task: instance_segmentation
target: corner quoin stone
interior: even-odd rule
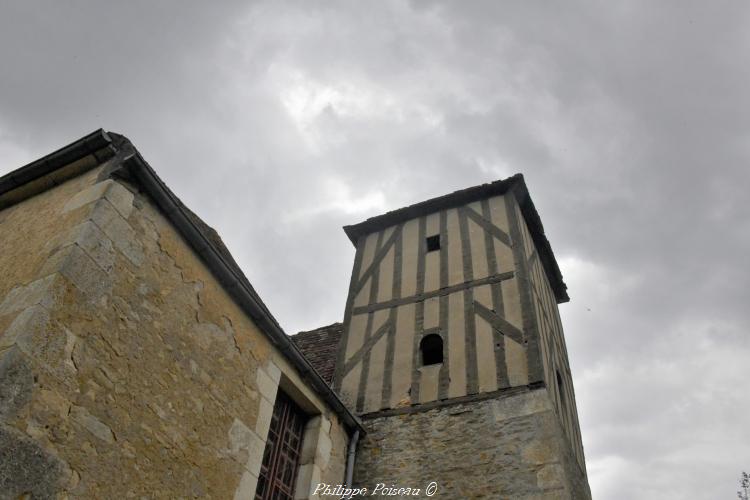
[[[16,430],[0,423],[0,499],[16,499],[29,497],[35,499],[56,499],[64,476],[65,466],[59,459],[44,449],[35,441]]]
[[[30,401],[33,384],[33,374],[31,368],[18,348],[14,346],[4,350],[0,350],[0,422],[5,421],[11,418]]]

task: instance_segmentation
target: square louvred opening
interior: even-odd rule
[[[426,238],[426,242],[427,252],[430,252],[435,251],[440,249],[440,236],[438,235],[433,235],[435,236],[430,236]]]

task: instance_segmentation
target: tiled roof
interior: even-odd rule
[[[315,369],[328,384],[332,383],[339,345],[343,332],[343,327],[342,323],[333,323],[333,324],[309,331],[300,332],[290,338]]]

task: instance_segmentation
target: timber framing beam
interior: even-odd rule
[[[352,312],[355,315],[369,313],[381,310],[413,303],[418,303],[434,297],[439,297],[466,290],[479,286],[497,283],[514,278],[514,272],[510,271],[504,273],[496,274],[483,278],[466,282],[451,286],[428,292],[419,293],[414,295],[398,299],[391,300],[354,308]]]
[[[482,304],[474,300],[474,308],[476,313],[491,325],[494,331],[508,337],[521,345],[524,345],[523,332],[503,318]]]
[[[389,317],[373,335],[369,337],[365,343],[348,359],[341,370],[342,378],[360,361],[365,354],[369,353],[372,348],[377,342],[381,338],[392,329],[393,323]]]
[[[508,234],[478,213],[469,207],[462,207],[460,210],[464,212],[467,217],[479,225],[480,227],[507,246],[511,248],[511,240]]]

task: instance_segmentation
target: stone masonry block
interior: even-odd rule
[[[268,433],[273,412],[273,404],[261,396],[255,429],[256,434],[265,440],[268,434]]]
[[[320,431],[316,448],[315,463],[321,470],[325,470],[327,468],[330,461],[332,448],[332,441],[328,434],[321,432]]]
[[[548,440],[535,440],[524,446],[522,450],[522,458],[525,463],[540,464],[549,463],[558,460],[558,456],[559,450]]]
[[[564,472],[562,466],[559,464],[550,464],[541,468],[537,473],[537,483],[540,488],[545,489],[564,488]]]
[[[116,209],[112,205],[108,200],[99,200],[96,204],[91,214],[91,220],[110,238],[117,249],[136,266],[140,266],[144,258],[143,248],[134,230]]]
[[[15,429],[0,423],[0,498],[7,499],[34,498],[47,499],[58,498],[58,493],[66,468],[65,464],[58,458],[43,448],[36,442]]]
[[[71,356],[76,340],[74,335],[50,319],[49,312],[44,308],[38,305],[26,309],[17,316],[0,339],[0,349],[16,346],[22,352],[56,376],[61,381],[69,380],[75,369]]]
[[[60,237],[53,240],[48,244],[48,248],[61,247],[77,244],[106,272],[110,272],[114,264],[115,256],[114,248],[112,242],[101,230],[98,226],[91,221],[85,221],[72,229]]]
[[[8,349],[0,350],[0,422],[11,418],[30,401],[33,387],[33,374],[31,368],[18,347],[14,346]]]
[[[61,249],[49,258],[42,270],[43,274],[57,271],[64,276],[89,298],[93,300],[110,291],[112,286],[112,279],[96,263],[92,258],[77,245],[72,245]]]
[[[300,499],[306,499],[319,498],[318,495],[312,495],[316,485],[320,482],[321,476],[321,470],[316,464],[307,464],[299,466],[296,482],[295,500]]]
[[[0,349],[4,348],[8,348],[15,345],[22,345],[26,342],[25,337],[29,336],[33,336],[35,331],[46,331],[49,321],[49,313],[45,308],[39,305],[35,305],[27,308],[17,315],[0,338]]]
[[[93,202],[102,198],[113,182],[112,180],[105,180],[107,181],[100,182],[80,191],[65,203],[61,212],[66,213]]]
[[[133,194],[120,184],[110,179],[109,179],[93,185],[79,192],[66,203],[63,208],[63,214],[103,198],[108,200],[117,211],[127,220],[133,208]]]
[[[246,469],[250,472],[259,477],[265,449],[266,442],[253,433],[252,446],[249,453],[249,458],[246,464]]]
[[[264,397],[270,401],[275,401],[277,389],[278,389],[278,382],[276,382],[262,369],[258,367],[256,375],[256,381],[259,393]]]
[[[315,464],[322,470],[326,469],[330,460],[332,448],[332,441],[328,432],[330,429],[330,421],[321,415],[310,418],[306,425],[303,437],[302,448],[300,454],[300,465]]]
[[[122,216],[124,219],[128,219],[132,211],[133,207],[134,195],[126,188],[118,182],[112,182],[106,191],[104,196]]]
[[[234,500],[251,500],[254,498],[258,477],[247,471],[244,471],[234,495]]]
[[[265,441],[238,419],[235,418],[228,432],[229,446],[228,451],[231,456],[248,470],[257,476],[259,473],[263,454],[265,447]]]
[[[73,405],[71,406],[70,415],[72,420],[77,423],[101,440],[111,445],[115,440],[114,435],[110,427],[94,416],[90,414],[86,408],[79,406]]]
[[[493,406],[495,421],[500,422],[507,419],[520,417],[552,410],[552,405],[545,391],[532,391],[530,392],[516,395],[512,397],[503,398],[493,401]]]
[[[23,310],[29,307],[40,304],[48,308],[52,307],[56,303],[57,295],[57,276],[49,275],[36,280],[26,285],[17,286],[8,293],[0,305],[0,315],[3,315]]]
[[[114,265],[115,255],[112,241],[108,238],[100,228],[90,221],[87,221],[79,226],[80,229],[75,242],[106,272],[109,273]]]
[[[266,365],[266,372],[273,381],[278,385],[280,381],[281,373],[280,369],[273,361],[269,360]]]
[[[320,421],[321,431],[326,434],[330,434],[331,425],[331,421],[323,415],[320,415],[321,423]]]
[[[316,452],[318,440],[321,433],[321,416],[319,415],[311,418],[306,424],[303,436],[302,447],[299,460],[301,465],[312,463],[315,461]]]
[[[241,421],[235,418],[232,423],[228,431],[228,451],[231,457],[240,463],[244,464],[247,461],[248,455],[250,436],[252,435],[252,431]]]

